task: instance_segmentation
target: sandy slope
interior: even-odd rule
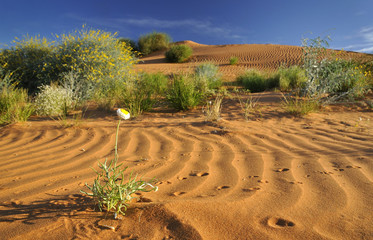
[[[190,41],[184,41],[178,43],[190,45],[193,50],[193,54],[190,60],[186,63],[167,63],[164,55],[164,51],[157,52],[143,58],[137,68],[149,72],[161,72],[167,74],[185,72],[191,72],[195,66],[204,62],[210,62],[219,66],[219,70],[223,75],[225,81],[234,81],[237,76],[241,74],[247,69],[253,68],[265,71],[273,71],[282,65],[289,66],[301,63],[303,52],[301,47],[294,46],[267,44],[256,44],[222,45],[206,45],[200,44]],[[343,51],[334,51],[333,54],[338,58],[351,59],[365,59],[367,55],[359,53]],[[238,57],[238,64],[233,66],[228,63],[232,56]]]
[[[95,175],[90,166],[97,168],[97,161],[113,157],[117,119],[114,113],[108,114],[89,112],[79,126],[68,128],[61,127],[61,122],[35,118],[25,123],[17,124],[0,129],[0,239],[267,239],[373,239],[373,131],[373,111],[364,105],[330,107],[324,112],[314,113],[304,118],[295,118],[285,113],[279,101],[280,95],[276,93],[260,94],[261,113],[246,122],[236,100],[224,99],[222,120],[216,123],[206,123],[201,109],[177,113],[168,112],[163,109],[145,114],[138,119],[122,122],[120,129],[118,150],[121,162],[128,167],[127,173],[134,172],[148,178],[157,177],[159,192],[142,193],[140,202],[132,204],[125,217],[120,220],[113,220],[113,216],[94,211],[91,200],[79,193],[85,182],[92,183]],[[114,231],[104,226],[114,226]]]

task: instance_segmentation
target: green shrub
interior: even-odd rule
[[[322,39],[320,37],[313,39],[303,39],[303,46],[304,52],[303,67],[306,72],[307,81],[306,81],[302,90],[303,95],[316,99],[319,99],[324,104],[332,103],[343,98],[354,98],[363,96],[368,88],[370,87],[369,83],[369,79],[364,71],[354,63],[350,61],[331,59],[326,55],[326,48],[328,45],[328,39]]]
[[[152,32],[152,33],[147,34],[140,37],[138,41],[138,45],[139,49],[143,55],[147,55],[156,51],[163,50],[167,49],[168,48],[171,41],[171,39],[169,35],[165,33]]]
[[[268,80],[265,76],[265,75],[260,72],[257,70],[252,69],[247,71],[242,75],[237,78],[237,81],[244,86],[244,87],[252,92],[261,92],[266,90],[270,88]]]
[[[230,61],[230,65],[234,65],[238,64],[238,57],[232,56],[234,57],[231,57],[229,61]]]
[[[44,38],[33,37],[15,42],[16,46],[0,52],[0,64],[7,73],[14,72],[14,77],[20,84],[20,86],[28,89],[30,93],[35,93],[40,85],[47,85],[54,81],[58,81],[65,74],[71,71],[78,75],[77,80],[82,81],[82,85],[93,85],[100,90],[108,90],[108,87],[117,86],[112,82],[126,82],[134,76],[133,65],[138,61],[133,55],[131,48],[117,39],[115,34],[113,34],[98,30],[88,30],[83,27],[83,29],[67,35],[56,36],[59,40],[53,44]]]
[[[44,38],[27,36],[23,39],[17,39],[12,42],[16,45],[8,49],[2,49],[0,52],[0,66],[2,66],[4,74],[13,74],[12,79],[18,81],[20,87],[28,89],[29,93],[34,93],[41,84],[49,84],[52,78],[56,79],[56,72],[45,72],[45,65],[54,60],[54,50],[53,43]]]
[[[15,85],[10,83],[10,75],[6,75],[0,82],[0,125],[13,123],[25,121],[32,115],[33,111],[33,106],[28,97],[27,90],[23,89],[19,89],[14,86]]]
[[[167,99],[174,108],[178,110],[187,110],[191,109],[200,104],[204,96],[200,91],[197,86],[195,78],[191,75],[174,75],[173,80],[169,88],[167,95]]]
[[[175,63],[179,63],[184,62],[192,55],[193,51],[191,47],[187,45],[181,44],[179,45],[175,45],[170,48],[165,54],[165,56],[168,62]]]
[[[218,66],[215,65],[211,63],[202,63],[195,68],[195,77],[199,88],[203,93],[207,93],[211,90],[219,88],[222,85],[221,74],[218,73]]]
[[[164,93],[167,87],[168,82],[168,78],[164,75],[160,73],[153,74],[143,73],[139,75],[137,80],[130,83],[126,85],[126,88],[123,93],[123,97],[121,101],[128,110],[130,112],[131,116],[136,117],[144,111],[148,111],[152,109],[154,105]]]
[[[64,88],[55,84],[49,85],[43,85],[39,87],[40,91],[35,97],[35,101],[36,113],[43,116],[66,116],[69,110],[73,109],[73,92],[69,89]]]
[[[279,84],[280,90],[285,91],[287,91],[293,89],[298,89],[302,87],[306,81],[306,77],[305,72],[302,68],[296,65],[289,67],[280,67],[277,72],[279,75]]]

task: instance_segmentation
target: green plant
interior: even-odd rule
[[[316,112],[317,111],[321,108],[321,104],[319,100],[317,99],[306,97],[292,96],[294,97],[288,96],[287,98],[284,94],[283,97],[283,105],[288,113],[300,117],[304,116],[312,112]]]
[[[244,87],[252,92],[261,92],[266,90],[270,87],[268,80],[265,75],[257,70],[251,69],[247,71],[242,75],[240,75],[237,79],[238,83],[242,84]]]
[[[159,187],[154,187],[151,183],[155,181],[154,179],[148,182],[141,179],[137,180],[138,175],[137,174],[133,177],[131,172],[128,182],[125,182],[124,171],[129,167],[121,168],[123,164],[118,164],[118,160],[119,158],[117,149],[119,128],[121,121],[120,119],[117,126],[116,134],[115,147],[115,152],[114,159],[108,163],[106,158],[104,163],[98,162],[100,170],[98,171],[92,168],[97,174],[96,178],[91,186],[85,183],[86,187],[92,192],[88,194],[86,191],[80,190],[83,193],[94,198],[100,211],[106,210],[109,213],[111,210],[115,211],[115,219],[120,214],[124,215],[132,199],[137,198],[134,194],[139,191],[146,192],[153,191],[157,191]]]
[[[235,96],[235,97],[238,101],[240,105],[242,112],[243,110],[243,115],[246,121],[249,121],[250,119],[254,119],[254,117],[258,114],[262,115],[261,114],[258,103],[260,99],[260,96],[255,98],[255,97],[252,96],[249,91],[241,92],[240,92],[236,89],[234,90]],[[246,100],[243,99],[242,95],[247,95]]]
[[[303,67],[305,70],[307,79],[302,90],[303,95],[319,100],[322,104],[332,103],[344,98],[354,98],[363,96],[366,91],[369,87],[369,79],[362,69],[351,61],[342,60],[337,58],[333,59],[328,58],[326,47],[329,46],[328,42],[329,38],[322,39],[319,37],[314,39],[303,39],[303,46],[304,52],[303,63]]]
[[[77,75],[76,80],[81,81],[83,85],[93,86],[105,96],[110,89],[117,82],[125,82],[134,77],[133,65],[137,62],[130,46],[125,43],[118,41],[115,34],[98,30],[86,29],[83,25],[83,29],[70,34],[56,35],[57,41],[49,41],[45,38],[33,37],[15,41],[15,46],[9,49],[5,49],[0,52],[0,64],[6,73],[14,72],[14,78],[19,82],[20,86],[28,89],[31,94],[35,94],[41,85],[48,85],[52,81],[56,81],[60,79],[62,75],[72,71]]]
[[[165,56],[168,62],[175,63],[179,63],[184,62],[192,55],[193,51],[191,47],[187,45],[181,44],[180,45],[176,45],[172,46],[169,50],[165,52]]]
[[[40,91],[35,98],[35,108],[37,115],[58,116],[66,116],[69,110],[73,109],[73,93],[71,89],[67,89],[60,86],[56,84],[49,85],[43,85],[39,87]]]
[[[230,63],[230,65],[234,65],[238,64],[238,57],[232,56],[234,57],[231,57],[229,61]]]
[[[8,73],[0,83],[0,125],[26,121],[32,114],[34,110],[33,106],[28,97],[27,90],[21,89],[16,88],[14,84],[11,84],[11,77]]]
[[[175,109],[180,110],[188,110],[200,104],[202,100],[205,95],[197,88],[197,85],[194,77],[190,75],[174,75],[173,80],[171,84],[167,93],[167,99]]]
[[[129,82],[126,86],[122,96],[121,101],[125,107],[129,110],[133,117],[136,117],[144,111],[148,111],[152,109],[154,104],[159,100],[166,90],[168,82],[168,78],[164,75],[160,73],[152,74],[147,73],[143,73],[139,75],[136,81]]]
[[[13,42],[14,45],[8,49],[1,49],[0,54],[0,65],[3,69],[3,72],[9,74],[11,73],[14,80],[18,81],[19,87],[27,89],[29,93],[34,93],[41,84],[49,84],[51,80],[55,77],[54,73],[49,73],[49,77],[45,71],[45,63],[49,63],[54,56],[54,49],[53,42],[39,36],[31,37],[27,35],[22,39],[16,38]]]
[[[306,81],[306,77],[305,72],[300,66],[294,65],[290,67],[280,67],[277,71],[277,72],[279,76],[279,86],[281,91],[287,91],[293,89],[301,89]]]
[[[204,93],[208,93],[222,86],[221,74],[218,71],[218,66],[215,65],[211,63],[202,63],[195,68],[195,76],[197,83],[199,89]]]
[[[153,52],[161,50],[164,50],[168,48],[171,41],[171,37],[168,34],[164,33],[153,32],[145,35],[140,36],[139,40],[138,41],[138,45],[139,49],[143,55],[147,55]]]
[[[220,119],[222,102],[224,98],[224,95],[220,94],[217,94],[214,101],[208,101],[205,108],[203,110],[204,113],[206,118],[206,121],[217,121]]]

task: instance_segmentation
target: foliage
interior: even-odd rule
[[[76,79],[82,82],[83,85],[91,85],[100,90],[104,95],[110,87],[115,86],[115,82],[124,82],[133,77],[133,66],[137,61],[132,52],[130,47],[125,43],[118,41],[115,34],[93,29],[89,30],[83,27],[83,29],[67,35],[56,36],[57,41],[53,42],[49,41],[45,38],[33,37],[15,41],[15,47],[8,49],[2,50],[0,54],[0,64],[6,73],[13,72],[15,79],[19,81],[21,87],[27,88],[31,93],[35,93],[41,85],[47,85],[54,81],[58,81],[62,75],[72,71],[77,75]]]
[[[139,191],[146,192],[153,191],[157,191],[159,187],[155,187],[151,184],[154,180],[148,182],[141,179],[137,180],[138,174],[133,177],[131,173],[128,182],[125,182],[124,172],[127,168],[121,168],[122,164],[118,164],[118,160],[119,158],[117,150],[118,137],[120,122],[119,120],[116,133],[115,152],[114,159],[107,163],[107,158],[104,163],[99,162],[100,171],[93,170],[96,172],[97,176],[91,187],[86,183],[86,187],[92,192],[90,193],[80,190],[83,193],[93,197],[97,203],[100,211],[104,209],[108,212],[114,209],[116,215],[121,214],[125,215],[125,212],[130,203],[133,198],[137,198],[134,194]]]
[[[214,101],[208,101],[205,108],[203,110],[204,114],[205,112],[206,121],[217,121],[220,119],[222,102],[224,98],[224,95],[222,94],[217,94]]]
[[[322,39],[320,37],[313,39],[303,39],[303,46],[304,52],[303,67],[306,72],[307,81],[306,81],[302,92],[304,96],[308,96],[315,99],[319,99],[324,104],[331,103],[344,98],[354,98],[363,96],[366,91],[369,87],[369,82],[365,72],[362,71],[362,67],[357,66],[351,61],[342,60],[337,58],[333,59],[328,58],[326,48],[328,45],[328,38]]]
[[[266,90],[269,89],[270,85],[268,80],[265,75],[257,70],[253,69],[251,69],[247,71],[242,75],[237,78],[237,81],[244,86],[244,87],[252,92],[261,92]]]
[[[188,110],[200,104],[205,94],[200,91],[196,83],[195,77],[191,75],[174,75],[173,80],[169,88],[167,95],[167,99],[175,109],[179,110]]]
[[[151,53],[156,52],[154,51],[164,50],[168,48],[171,41],[171,39],[169,35],[165,33],[152,32],[141,36],[138,41],[138,45],[139,49],[143,55],[148,55]]]
[[[143,73],[142,72],[136,80],[128,83],[123,93],[123,98],[120,100],[129,111],[134,118],[143,112],[151,110],[153,106],[159,99],[164,93],[167,87],[168,82],[168,78],[164,75],[160,73],[153,74]]]
[[[16,88],[14,84],[11,84],[11,77],[8,73],[0,82],[0,125],[13,123],[25,121],[31,116],[34,110],[31,102],[30,101],[26,90],[21,88]]]
[[[279,86],[281,91],[287,91],[293,89],[297,89],[302,88],[306,80],[305,71],[300,67],[296,65],[294,65],[290,67],[280,67],[277,71],[277,72],[279,76]]]
[[[229,61],[230,63],[230,65],[234,65],[238,64],[238,57],[232,56],[234,57],[231,57]]]
[[[132,51],[136,52],[135,53],[139,52],[139,49],[137,43],[133,40],[129,38],[125,38],[122,37],[118,38],[118,41],[122,43],[125,43],[126,45],[131,47]]]
[[[179,63],[184,62],[192,55],[193,51],[191,47],[187,45],[183,44],[179,44],[181,45],[175,45],[170,48],[165,54],[165,56],[168,62],[175,63]]]
[[[43,85],[39,87],[40,91],[35,98],[35,108],[37,115],[58,116],[67,116],[68,111],[72,109],[74,104],[73,97],[73,93],[71,89],[67,89],[60,86],[56,84],[49,85]]]
[[[218,71],[218,66],[215,65],[211,63],[202,63],[195,68],[195,76],[197,83],[198,86],[201,91],[207,93],[211,91],[212,90],[219,88],[222,84],[221,75]]]
[[[234,91],[235,95],[235,97],[238,101],[243,112],[244,117],[246,121],[249,121],[250,119],[254,119],[255,116],[259,114],[260,116],[261,114],[261,112],[259,108],[258,102],[260,98],[260,96],[258,97],[253,97],[251,93],[248,91],[239,92],[236,88]],[[243,99],[242,95],[246,95],[247,96],[246,100]]]
[[[321,107],[320,101],[317,99],[296,96],[292,97],[289,97],[283,96],[283,104],[287,112],[298,117],[301,117],[306,115],[312,112],[314,112],[318,111]]]
[[[37,36],[33,37],[25,36],[24,39],[20,39],[16,38],[13,42],[15,46],[8,49],[2,49],[0,52],[0,65],[3,69],[3,74],[13,74],[12,78],[18,82],[20,87],[28,89],[31,94],[36,91],[38,86],[42,84],[49,84],[52,76],[46,76],[45,68],[45,64],[52,61],[54,55],[53,52],[53,43],[45,38],[41,38]]]

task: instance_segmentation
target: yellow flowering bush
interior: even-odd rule
[[[46,85],[53,81],[59,81],[62,75],[72,71],[78,76],[79,81],[85,82],[89,85],[94,84],[98,90],[99,88],[102,95],[107,95],[107,92],[114,87],[118,86],[118,82],[123,83],[130,80],[134,74],[133,65],[138,61],[133,55],[131,47],[124,42],[119,41],[114,34],[99,30],[87,29],[83,26],[82,30],[76,31],[70,34],[56,35],[56,41],[49,41],[45,38],[35,37],[27,37],[22,40],[15,40],[15,46],[8,49],[4,49],[0,51],[0,64],[6,73],[14,72],[15,78],[19,81],[21,86],[27,88],[33,93],[42,85]]]

